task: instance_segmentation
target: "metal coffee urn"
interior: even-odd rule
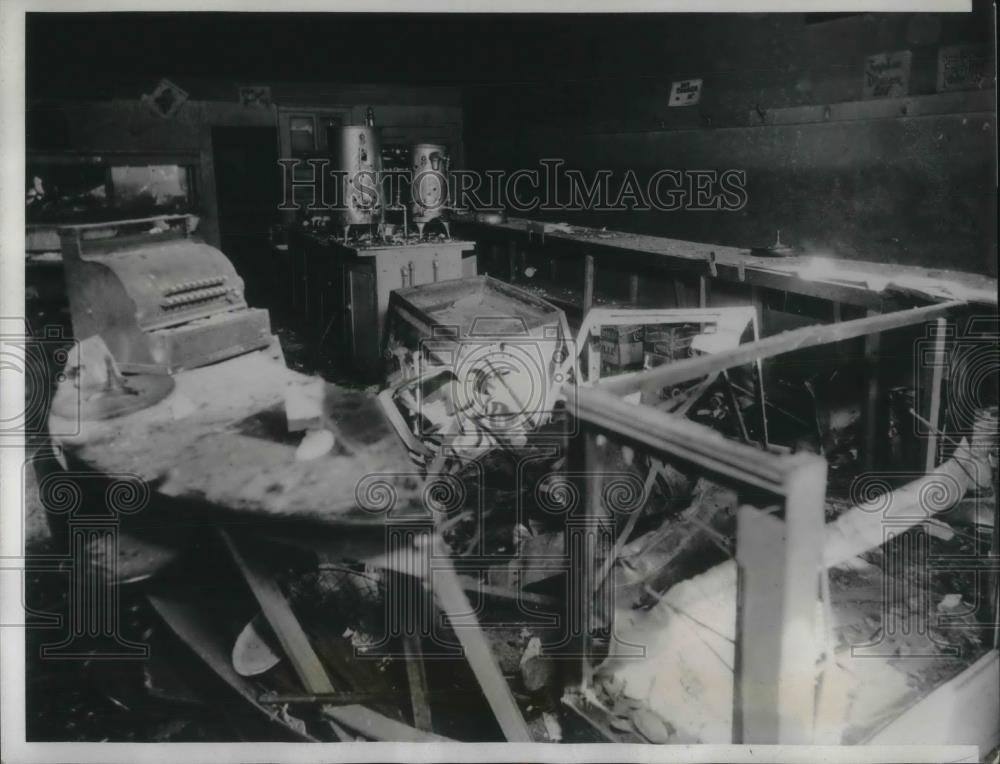
[[[345,243],[348,238],[351,226],[364,225],[370,226],[380,221],[382,210],[380,181],[381,163],[381,150],[378,130],[372,125],[349,125],[330,129],[330,146],[334,170],[345,174],[339,176],[340,192],[338,203],[338,217],[344,231]]]
[[[437,220],[443,225],[446,234],[450,239],[450,231],[447,216],[448,195],[447,176],[450,159],[446,153],[446,147],[438,144],[421,143],[412,146],[410,155],[412,214],[413,220],[417,227],[419,237],[423,236],[424,226],[429,222]]]

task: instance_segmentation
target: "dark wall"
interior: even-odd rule
[[[995,274],[996,128],[994,91],[935,96],[937,52],[942,45],[989,42],[992,21],[987,7],[970,14],[858,14],[831,20],[801,14],[649,18],[641,30],[627,17],[581,33],[543,81],[476,85],[466,89],[465,145],[470,164],[480,169],[536,168],[539,158],[563,158],[570,168],[636,170],[640,179],[658,169],[741,169],[747,174],[748,204],[739,212],[706,211],[599,213],[548,213],[544,217],[603,225],[624,230],[742,246],[771,244],[779,228],[784,241],[814,252],[859,259],[940,266]],[[885,103],[860,102],[864,56],[903,48],[914,52],[909,99]],[[667,108],[672,80],[702,76],[706,87],[698,107]],[[782,109],[817,105],[816,113],[797,116],[795,124],[780,124]]]
[[[169,120],[154,113],[141,101],[142,95],[151,91],[158,80],[135,83],[95,82],[93,89],[80,91],[75,99],[53,95],[28,101],[26,117],[27,122],[26,141],[29,154],[94,156],[133,155],[198,166],[199,211],[203,218],[199,232],[213,246],[221,246],[212,138],[212,128],[277,128],[279,108],[346,106],[352,122],[361,123],[366,107],[372,106],[383,128],[452,125],[460,135],[462,116],[459,89],[452,87],[409,87],[396,85],[258,81],[271,87],[275,107],[248,107],[238,103],[238,82],[232,81],[183,79],[176,83],[191,96]]]

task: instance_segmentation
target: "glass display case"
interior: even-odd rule
[[[30,225],[41,225],[90,222],[165,214],[197,212],[197,161],[196,157],[108,156],[84,156],[29,153],[26,164],[25,190],[26,222]]]

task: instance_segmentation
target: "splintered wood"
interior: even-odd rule
[[[947,485],[934,509],[942,513],[957,503],[972,484],[969,455],[962,451],[934,472],[869,503],[848,509],[823,530],[822,554],[816,556],[829,571],[832,602],[824,605],[815,586],[810,605],[827,643],[834,645],[835,656],[816,654],[803,691],[821,687],[813,737],[818,743],[862,743],[945,678],[959,674],[984,648],[968,615],[953,616],[967,625],[962,629],[891,629],[889,619],[921,617],[908,611],[914,603],[887,601],[888,592],[903,591],[901,577],[921,573],[865,563],[855,556],[884,544],[886,516],[877,508],[890,506],[902,532],[926,518],[922,498],[934,485]],[[671,586],[649,610],[633,609],[626,600],[619,601],[616,616],[617,637],[606,660],[598,668],[594,684],[599,698],[625,697],[641,703],[678,728],[677,741],[716,742],[733,739],[737,622],[737,563],[731,560]],[[931,580],[911,590],[914,594],[946,607],[949,600]],[[776,700],[757,696],[743,699],[766,711],[780,707]],[[646,655],[640,660],[629,654],[628,645],[643,644]],[[760,635],[774,641],[778,637],[767,627]],[[864,653],[863,664],[851,659],[859,648]],[[906,660],[907,655],[921,655],[921,660]]]

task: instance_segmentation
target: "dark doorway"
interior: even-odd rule
[[[278,137],[276,128],[260,127],[225,127],[212,129],[213,154],[221,244],[221,249],[233,263],[245,283],[247,300],[253,307],[271,307],[279,298],[272,290],[276,281],[274,270],[275,260],[269,241],[269,227],[279,221]]]

